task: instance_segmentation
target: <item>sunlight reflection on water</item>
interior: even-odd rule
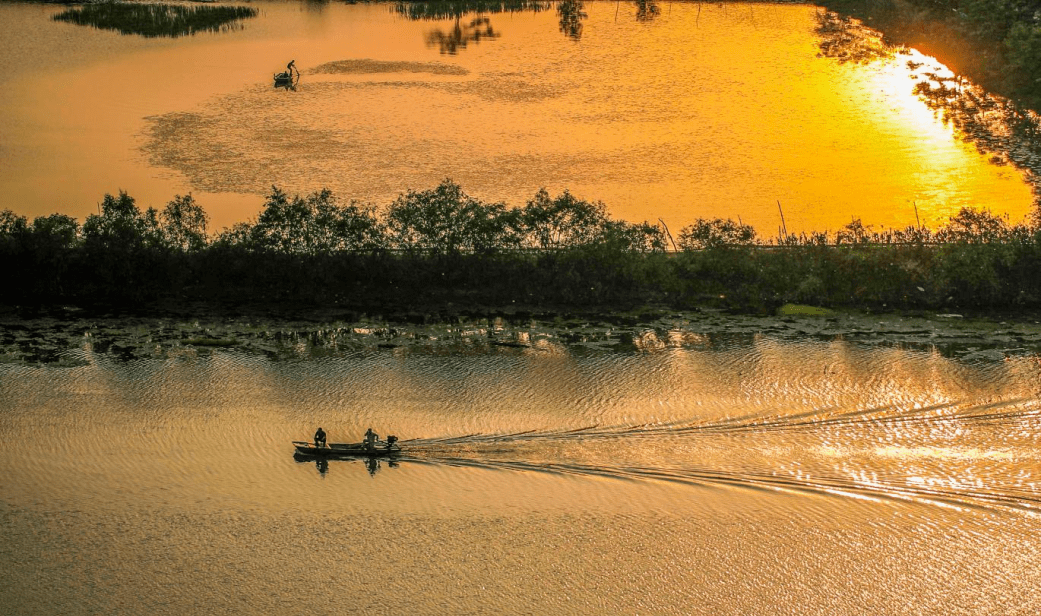
[[[789,230],[835,230],[856,217],[868,225],[902,228],[916,223],[914,204],[923,224],[935,226],[964,206],[984,205],[1017,221],[1030,209],[1032,197],[1021,171],[996,166],[961,140],[915,96],[906,58],[926,61],[920,54],[868,65],[843,64],[818,56],[815,6],[784,4],[705,5],[679,2],[650,21],[637,21],[631,4],[586,3],[583,34],[577,42],[560,34],[556,12],[492,14],[499,36],[450,55],[425,45],[426,33],[454,21],[407,21],[384,4],[325,4],[319,12],[300,11],[296,3],[261,2],[261,14],[239,31],[222,35],[145,41],[58,23],[23,5],[0,6],[16,38],[0,48],[9,58],[36,56],[37,71],[13,63],[19,88],[0,102],[5,169],[0,188],[29,215],[51,214],[55,205],[80,218],[93,211],[102,194],[124,188],[144,206],[158,206],[191,189],[217,229],[253,216],[273,183],[292,193],[330,187],[340,198],[386,204],[408,189],[426,190],[448,176],[480,199],[521,206],[541,187],[607,203],[613,216],[637,222],[662,218],[677,230],[698,217],[740,218],[767,236],[777,227],[777,200],[782,201]],[[267,80],[292,57],[305,72],[297,92],[273,91]],[[61,64],[72,44],[92,59]]]
[[[412,613],[518,613],[536,607],[556,613],[668,612],[787,613],[794,601],[803,613],[904,613],[910,603],[952,613],[999,612],[1017,605],[1041,605],[1032,577],[1041,564],[1029,544],[1039,527],[1038,364],[1033,356],[970,363],[925,350],[862,346],[840,341],[786,342],[766,337],[720,344],[700,336],[665,336],[691,344],[622,352],[556,344],[551,354],[528,348],[415,346],[284,357],[218,349],[208,355],[122,360],[110,353],[87,352],[87,364],[77,367],[0,366],[0,432],[11,446],[0,453],[0,560],[31,567],[4,567],[5,607],[20,613],[232,610],[313,612],[291,600],[301,592],[375,609],[389,592]],[[401,436],[405,452],[395,460],[294,460],[290,440],[307,438],[321,424],[335,441],[356,440],[368,426]],[[653,605],[636,599],[653,593]]]

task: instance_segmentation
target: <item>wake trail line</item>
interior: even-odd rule
[[[959,487],[928,487],[893,481],[861,481],[840,477],[783,474],[774,472],[739,472],[696,467],[680,468],[661,468],[589,465],[573,463],[534,462],[515,460],[499,460],[446,456],[402,457],[400,461],[429,465],[502,471],[546,473],[551,475],[607,478],[625,481],[659,481],[699,487],[722,487],[884,501],[907,502],[986,510],[1012,510],[1041,515],[1041,496],[1036,494],[1005,492]]]
[[[715,434],[793,430],[807,430],[836,427],[868,427],[895,424],[922,424],[956,422],[984,422],[1034,420],[1041,419],[1041,400],[1033,398],[1021,398],[973,405],[950,402],[909,409],[890,406],[851,410],[831,409],[814,410],[796,414],[748,415],[707,421],[678,419],[663,423],[647,423],[631,425],[600,426],[594,425],[566,429],[528,430],[511,433],[472,434],[404,440],[400,442],[413,446],[476,445],[484,443],[541,442],[572,440],[611,439],[692,435],[700,433]]]

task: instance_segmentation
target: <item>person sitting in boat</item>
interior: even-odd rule
[[[320,426],[316,432],[314,436],[314,441],[315,447],[326,447],[326,442],[327,436],[324,430]]]
[[[374,449],[376,441],[378,441],[378,435],[370,427],[365,434],[365,438],[364,441],[366,448],[370,450]]]

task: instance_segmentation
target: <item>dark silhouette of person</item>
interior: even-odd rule
[[[314,439],[315,447],[326,447],[326,442],[327,436],[324,430],[320,426],[314,435]]]
[[[365,443],[366,449],[370,450],[374,449],[376,441],[378,440],[378,435],[369,427],[365,434]]]
[[[275,79],[280,82],[287,82],[291,83],[294,81],[294,77],[293,72],[295,68],[295,60],[291,60],[287,65],[287,68],[285,72],[276,74]]]

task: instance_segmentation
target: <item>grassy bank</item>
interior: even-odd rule
[[[337,306],[371,312],[450,305],[480,307],[609,307],[620,310],[646,305],[686,308],[709,305],[751,312],[770,312],[788,302],[819,306],[898,309],[1035,309],[1041,306],[1041,230],[1036,221],[1015,226],[985,211],[965,210],[936,231],[920,227],[878,233],[856,221],[837,231],[759,239],[753,228],[727,220],[697,220],[672,238],[662,227],[612,220],[603,204],[540,191],[523,208],[480,202],[448,180],[432,190],[408,192],[386,207],[339,203],[328,190],[301,197],[273,189],[257,219],[209,235],[206,212],[189,196],[175,198],[163,210],[141,210],[129,195],[105,196],[98,213],[82,222],[60,214],[28,220],[9,211],[0,212],[0,280],[8,306],[109,305],[140,309],[162,304]]]

